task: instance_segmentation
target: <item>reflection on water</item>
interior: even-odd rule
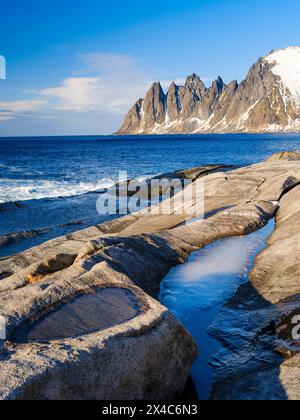
[[[220,344],[207,334],[207,330],[224,304],[232,297],[240,285],[247,281],[249,272],[257,255],[266,245],[266,241],[274,229],[274,220],[262,229],[247,236],[230,238],[219,241],[191,254],[188,262],[171,270],[164,280],[161,289],[160,301],[171,310],[193,335],[199,346],[200,356],[193,366],[192,376],[201,399],[207,399],[212,382],[213,371],[209,364],[212,357],[220,348]]]

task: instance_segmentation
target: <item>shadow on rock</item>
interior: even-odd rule
[[[295,350],[297,344],[292,339],[292,316],[300,313],[300,300],[299,295],[274,305],[261,296],[250,282],[241,286],[234,297],[227,303],[210,329],[209,333],[221,342],[223,347],[221,351],[216,355],[212,364],[215,369],[214,381],[211,393],[211,399],[216,400],[287,400],[288,396],[282,381],[282,373],[281,366],[286,360],[296,354]],[[289,375],[293,375],[290,370]]]

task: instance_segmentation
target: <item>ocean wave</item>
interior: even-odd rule
[[[18,201],[23,201],[35,199],[50,198],[67,197],[74,196],[100,190],[111,187],[115,183],[112,179],[105,178],[97,182],[79,182],[75,183],[62,181],[39,180],[35,181],[31,180],[20,180],[2,179],[0,182],[0,203],[6,203]]]

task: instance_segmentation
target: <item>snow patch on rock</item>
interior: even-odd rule
[[[270,64],[275,64],[272,70],[273,74],[280,77],[283,84],[289,91],[291,95],[290,99],[294,101],[296,105],[300,107],[300,47],[288,47],[290,48],[279,50],[273,51],[266,57],[266,61]]]

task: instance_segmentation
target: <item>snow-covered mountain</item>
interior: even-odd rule
[[[184,86],[178,86],[173,82],[166,95],[159,82],[155,82],[147,93],[144,99],[139,99],[127,115],[122,126],[117,134],[159,134],[182,133],[214,133],[237,132],[295,132],[300,131],[300,47],[290,47],[282,50],[275,50],[266,56],[258,60],[251,68],[245,80],[239,84],[235,80],[226,85],[220,77],[214,81],[211,87],[207,88],[196,74],[189,76]]]

